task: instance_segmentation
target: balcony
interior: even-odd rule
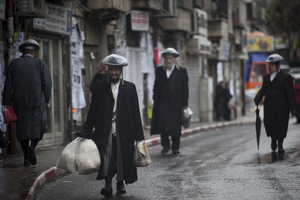
[[[185,31],[190,32],[191,30],[191,11],[186,10],[178,7],[177,10],[177,12],[175,18],[166,18],[160,19],[158,20],[160,25],[164,30],[169,31]]]
[[[132,0],[132,5],[133,9],[150,10],[156,11],[160,11],[162,8],[162,4],[160,0]]]
[[[228,40],[228,23],[226,22],[222,19],[210,19],[212,20],[208,20],[208,39],[212,41],[220,41],[218,40],[222,39]]]
[[[118,18],[122,15],[126,14],[126,13],[130,12],[131,8],[131,1],[129,0],[100,0],[102,1],[96,0],[87,0],[86,3],[86,7],[91,10],[96,11],[97,14],[100,19],[114,18]],[[97,12],[97,11],[101,11],[102,12]]]

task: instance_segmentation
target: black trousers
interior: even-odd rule
[[[21,146],[23,151],[24,157],[26,159],[28,159],[28,150],[27,150],[29,146],[29,140],[21,140],[23,141],[19,141],[21,142]],[[31,145],[30,145],[35,151],[35,149],[37,145],[40,140],[41,139],[37,138],[32,140],[31,141]]]
[[[113,177],[114,177],[117,172],[117,160],[116,143],[116,137],[112,136],[112,149],[110,161],[109,166],[109,170],[108,175],[105,179],[106,185],[111,185]]]
[[[170,145],[169,132],[163,132],[165,133],[161,133],[161,144],[163,147],[167,147],[170,148]],[[175,150],[179,150],[180,144],[180,136],[175,137],[173,136],[171,137],[172,141],[172,148],[170,149]]]

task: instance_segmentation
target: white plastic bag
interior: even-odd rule
[[[100,166],[100,157],[98,149],[96,145],[93,140],[82,138],[78,141],[78,142],[75,149],[76,159],[75,159],[77,170],[79,174],[84,175],[96,172],[99,170]]]
[[[72,142],[68,144],[62,152],[62,153],[59,158],[56,165],[57,168],[61,168],[68,172],[72,172],[70,173],[76,172],[75,154],[75,148],[78,142],[81,138],[77,138],[72,141]]]

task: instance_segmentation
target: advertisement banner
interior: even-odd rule
[[[218,59],[221,61],[227,61],[229,60],[230,48],[230,43],[229,41],[221,40],[220,45],[220,47]]]
[[[42,29],[47,31],[59,33],[69,35],[71,34],[72,26],[72,13],[71,8],[64,7],[50,4],[46,4],[46,12],[47,18],[34,18],[33,23],[33,27],[37,29]]]
[[[274,38],[271,36],[259,36],[254,37],[248,36],[247,41],[247,48],[248,52],[270,52],[274,51]]]

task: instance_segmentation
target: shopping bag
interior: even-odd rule
[[[182,112],[182,119],[181,123],[184,128],[188,128],[189,127],[191,122],[190,120],[193,113],[190,108],[186,108],[188,109],[183,109]]]
[[[231,109],[235,109],[236,107],[236,101],[235,97],[231,97],[231,98],[228,103],[228,108]]]
[[[5,125],[7,123],[13,122],[16,122],[18,119],[17,115],[15,114],[11,107],[5,106],[3,108],[3,113],[4,111],[3,116]]]
[[[94,141],[90,139],[81,138],[78,142],[75,148],[75,152],[76,156],[75,161],[77,170],[79,174],[84,175],[90,174],[98,171],[100,167],[100,155],[97,147]]]
[[[150,165],[151,165],[151,160],[149,152],[147,148],[146,141],[144,140],[140,141],[136,141],[134,155],[134,165],[137,167],[146,167]]]
[[[75,148],[78,142],[81,138],[77,138],[75,139],[65,147],[57,162],[56,166],[57,168],[61,168],[68,172],[69,172],[73,173],[77,171],[75,160]]]

